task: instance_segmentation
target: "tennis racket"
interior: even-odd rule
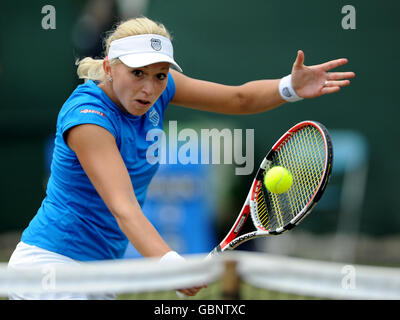
[[[320,123],[313,121],[303,121],[290,128],[275,144],[262,161],[253,181],[250,190],[243,206],[232,228],[220,244],[212,250],[208,257],[216,255],[226,250],[232,250],[248,240],[269,235],[278,235],[295,227],[311,212],[321,197],[326,187],[330,177],[333,158],[333,151],[330,137],[326,128]],[[274,166],[281,166],[289,170],[293,178],[293,185],[285,192],[280,194],[272,193],[266,189],[263,182],[264,174]],[[242,235],[238,235],[250,215],[256,230]]]

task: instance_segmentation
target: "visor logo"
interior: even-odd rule
[[[151,47],[156,51],[160,51],[162,49],[161,40],[153,38],[149,41],[151,41]]]

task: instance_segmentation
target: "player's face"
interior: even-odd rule
[[[121,63],[114,65],[111,72],[112,76],[112,87],[115,103],[121,107],[124,111],[137,116],[144,115],[157,100],[165,89],[167,85],[168,77],[168,73],[170,65],[169,63],[161,62],[138,68],[131,68]]]

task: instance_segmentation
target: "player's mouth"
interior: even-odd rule
[[[151,105],[151,102],[147,100],[137,99],[136,98],[136,102],[140,103],[138,104],[144,107],[147,107]]]

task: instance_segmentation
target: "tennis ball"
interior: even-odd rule
[[[285,192],[291,187],[293,182],[293,178],[290,172],[285,168],[281,166],[274,166],[265,173],[264,178],[264,184],[269,191],[273,193],[280,194]]]

